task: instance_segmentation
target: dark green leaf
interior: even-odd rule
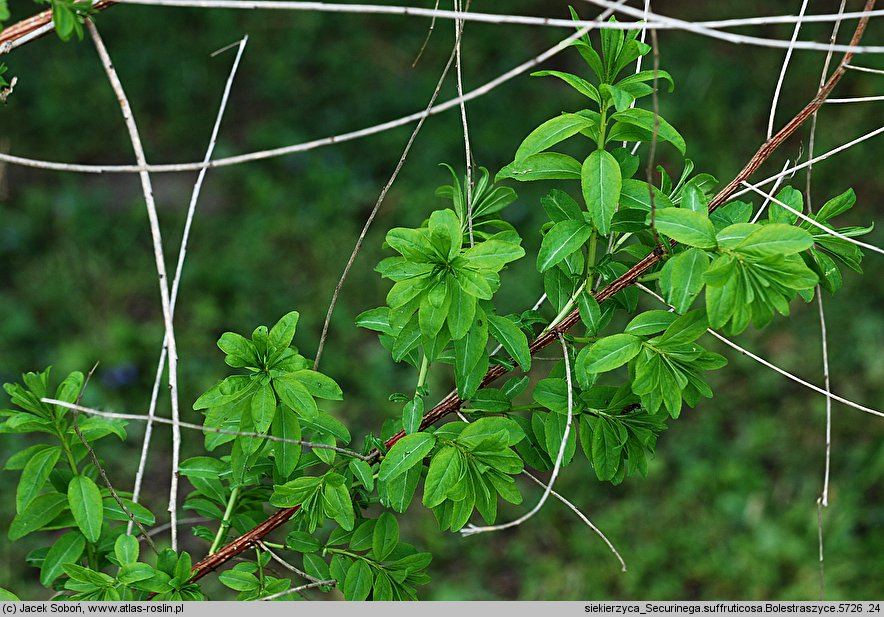
[[[395,517],[385,511],[380,515],[374,527],[372,538],[372,552],[375,559],[380,562],[385,560],[393,551],[399,543],[399,528],[398,523]]]
[[[655,218],[654,223],[657,230],[661,233],[679,242],[692,246],[705,249],[712,249],[717,246],[715,230],[707,215],[682,208],[667,208],[655,212]]]
[[[358,459],[351,459],[348,465],[348,468],[354,476],[362,485],[366,490],[371,491],[374,485],[374,480],[371,466],[365,461]]]
[[[264,434],[270,426],[276,413],[277,399],[269,382],[259,388],[253,396],[251,400],[250,410],[255,432]]]
[[[683,313],[688,310],[695,299],[702,289],[704,282],[703,276],[709,266],[709,258],[704,250],[693,248],[676,255],[667,260],[663,267],[660,279],[660,285],[664,295],[669,303],[674,306],[677,313]]]
[[[424,405],[422,397],[417,395],[405,404],[403,411],[402,421],[404,430],[408,434],[413,434],[419,430],[424,411]]]
[[[13,541],[41,528],[67,508],[67,496],[59,493],[49,493],[36,497],[25,510],[14,517],[8,531],[8,538]]]
[[[581,220],[566,220],[555,224],[544,237],[537,258],[537,268],[539,272],[544,272],[561,261],[567,256],[576,251],[587,241],[593,229]]]
[[[298,311],[291,311],[282,317],[270,330],[268,339],[270,346],[276,349],[284,349],[290,346],[295,333],[299,317]]]
[[[279,475],[283,478],[288,478],[293,472],[296,467],[302,452],[301,445],[292,443],[273,441],[274,463]],[[273,419],[271,427],[271,434],[276,437],[292,440],[301,440],[301,428],[296,415],[286,408],[280,408]]]
[[[610,371],[626,363],[638,354],[641,349],[641,340],[631,334],[616,334],[599,340],[592,345],[583,356],[583,349],[578,356],[577,363],[583,370],[589,373],[598,373]]]
[[[40,583],[47,587],[59,576],[64,572],[63,565],[78,562],[84,550],[86,541],[82,534],[76,531],[72,531],[63,535],[53,544],[42,563],[40,575]]]
[[[528,157],[542,152],[556,144],[578,133],[585,128],[592,125],[591,121],[577,114],[563,114],[545,122],[532,131],[525,139],[516,151],[515,162],[522,162]],[[558,75],[567,75],[561,73]],[[574,76],[569,76],[578,79]]]
[[[558,189],[554,189],[541,198],[541,204],[552,222],[559,222],[567,220],[576,220],[583,221],[583,213],[576,201],[568,194]]]
[[[370,566],[364,561],[360,559],[354,562],[347,571],[346,577],[342,586],[342,591],[346,600],[351,601],[362,601],[366,600],[371,590],[373,576]]]
[[[221,573],[218,577],[219,582],[231,589],[241,592],[257,591],[260,586],[260,580],[253,574],[238,570],[229,570]]]
[[[569,156],[557,153],[545,152],[528,156],[522,160],[511,163],[499,171],[496,177],[496,181],[509,178],[521,181],[548,180],[567,180],[580,178],[581,168],[580,162]]]
[[[53,447],[37,452],[32,456],[23,469],[16,493],[16,512],[21,514],[37,496],[42,489],[59,459],[61,452],[58,447]]]
[[[444,446],[432,458],[424,486],[423,504],[428,508],[432,508],[441,504],[452,491],[458,491],[462,489],[459,485],[464,472],[464,467],[462,457],[456,448],[449,446]]]
[[[518,363],[521,368],[525,371],[529,371],[531,366],[531,357],[527,338],[523,331],[509,318],[495,315],[488,315],[488,325],[490,333],[501,343],[506,350]]]
[[[379,469],[378,476],[379,481],[386,482],[393,480],[414,466],[419,464],[432,449],[435,444],[436,438],[430,433],[420,432],[404,436],[391,448],[382,461]]]
[[[569,73],[551,70],[544,70],[531,73],[531,76],[551,76],[559,78],[567,83],[580,93],[594,101],[600,104],[601,100],[599,92],[591,83],[580,77]],[[518,152],[516,157],[518,160]]]
[[[72,478],[68,486],[68,503],[76,522],[86,539],[93,543],[98,541],[104,517],[104,513],[101,494],[94,481],[87,476],[79,475]]]
[[[602,150],[596,150],[587,157],[582,166],[581,173],[581,186],[583,195],[593,222],[602,235],[607,235],[610,230],[610,225],[620,197],[622,181],[620,167],[616,160],[609,152]]]
[[[650,111],[638,108],[633,108],[612,114],[609,119],[634,125],[653,132],[656,124],[656,130],[658,139],[670,142],[684,155],[686,148],[685,142],[682,137],[667,121]]]

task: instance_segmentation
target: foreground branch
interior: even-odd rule
[[[830,78],[807,105],[773,137],[762,145],[736,177],[709,202],[710,212],[724,204],[737,190],[773,153],[784,142],[795,133],[798,128],[819,109],[846,71],[853,54],[848,50]],[[278,511],[261,524],[229,544],[216,553],[205,558],[194,566],[191,582],[198,580],[249,548],[254,546],[267,535],[282,525],[298,512],[299,505]],[[599,304],[635,283],[637,279],[661,261],[664,252],[656,250],[628,270],[625,274],[594,295]],[[547,347],[580,320],[579,311],[575,309],[558,325],[535,339],[529,346],[532,356]],[[424,430],[446,416],[459,410],[464,402],[453,391],[425,414],[419,429]],[[482,388],[509,372],[504,366],[496,365],[491,367],[482,381]],[[858,24],[850,43],[852,47],[858,44],[866,28],[869,18],[867,14]],[[385,441],[385,446],[388,450],[405,435],[403,430]],[[869,11],[875,6],[875,0],[867,0],[864,11]],[[380,452],[376,450],[372,454],[369,462],[376,462],[380,457]]]

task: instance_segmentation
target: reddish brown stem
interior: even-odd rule
[[[16,23],[0,31],[0,54],[6,44],[12,45],[17,41],[44,26],[48,24],[52,21],[52,10],[45,10],[24,20]],[[97,11],[101,11],[117,3],[117,0],[101,0],[92,6],[92,10]]]
[[[822,105],[846,71],[846,66],[853,56],[853,52],[847,52],[832,75],[818,92],[817,96],[774,136],[762,145],[736,177],[713,198],[708,206],[710,212],[723,205],[742,183],[748,179],[771,155],[788,138]],[[280,510],[265,521],[216,553],[207,557],[195,565],[192,581],[198,580],[230,559],[256,544],[264,537],[290,519],[298,510],[298,506]],[[596,300],[601,303],[635,282],[637,278],[661,261],[663,255],[662,251],[655,251],[637,263],[619,278],[594,295]],[[545,348],[557,339],[558,335],[567,331],[580,320],[579,311],[573,310],[559,325],[535,339],[528,347],[533,355]],[[434,424],[442,418],[457,411],[464,402],[452,392],[426,413],[420,427],[422,430]],[[482,381],[482,386],[490,384],[508,372],[506,368],[496,365],[491,367]],[[851,40],[851,46],[857,46],[869,21],[866,15],[859,22]],[[403,430],[385,441],[385,446],[389,449],[405,435]],[[875,0],[867,0],[864,11],[871,11],[875,4]],[[380,453],[376,451],[372,460],[380,459]]]

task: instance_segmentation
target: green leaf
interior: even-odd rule
[[[856,195],[851,187],[843,193],[831,199],[825,203],[814,218],[819,222],[824,222],[848,210],[853,207],[856,201]]]
[[[286,548],[304,553],[318,551],[322,546],[320,542],[310,534],[304,531],[295,530],[290,532],[286,537],[285,544]]]
[[[779,255],[789,255],[801,252],[813,246],[813,238],[809,232],[791,225],[781,224],[769,224],[761,226],[750,234],[735,247],[738,252],[760,258]]]
[[[629,109],[630,105],[635,101],[635,97],[625,90],[609,84],[602,84],[600,87],[600,92],[614,105],[617,112],[621,112],[625,110]]]
[[[41,528],[67,508],[67,496],[59,493],[49,493],[36,497],[25,510],[14,517],[8,531],[8,538],[13,541]]]
[[[682,208],[667,208],[655,212],[655,227],[661,233],[677,241],[687,245],[705,249],[714,249],[717,245],[716,236],[714,227],[707,215]],[[650,213],[647,219],[650,223]]]
[[[602,235],[607,235],[610,230],[610,225],[619,200],[622,182],[620,167],[613,155],[604,150],[596,150],[587,157],[582,166],[581,173],[581,186],[583,195],[593,222]]]
[[[273,441],[274,463],[277,471],[282,478],[288,478],[294,471],[300,458],[302,450],[301,445],[292,443]],[[301,428],[296,415],[287,409],[283,408],[276,412],[271,425],[271,434],[276,437],[293,440],[301,440],[302,435]]]
[[[414,466],[419,464],[435,445],[436,439],[432,434],[424,432],[418,432],[403,437],[390,449],[381,462],[378,474],[379,481],[388,482],[398,477]]]
[[[322,493],[323,508],[325,515],[333,519],[343,528],[348,531],[353,529],[355,521],[355,515],[350,494],[341,475],[334,473],[330,473],[326,475]]]
[[[616,334],[599,340],[590,347],[584,348],[578,356],[577,363],[586,373],[600,373],[612,370],[628,362],[638,354],[642,347],[640,338],[629,334]]]
[[[285,508],[289,507],[293,507],[301,504],[315,493],[320,486],[322,479],[318,477],[308,476],[304,476],[280,485],[274,485],[274,491],[269,500],[272,505]]]
[[[704,275],[709,266],[710,259],[704,250],[693,248],[676,255],[667,260],[661,272],[660,285],[664,295],[669,303],[674,306],[676,311],[681,314],[687,311],[702,289],[704,282]]]
[[[351,601],[362,601],[366,600],[371,590],[373,577],[371,567],[364,561],[360,559],[354,562],[347,571],[342,587],[342,591],[346,600]]]
[[[20,513],[25,510],[41,491],[60,456],[61,452],[58,447],[52,447],[35,453],[24,467],[16,492],[16,512]]]
[[[688,210],[699,213],[708,217],[708,201],[703,192],[696,184],[690,183],[683,188],[681,196],[681,207]]]
[[[391,310],[387,307],[380,307],[365,311],[356,317],[355,322],[356,326],[387,334],[391,334],[390,318],[389,314]]]
[[[524,439],[525,434],[521,427],[513,420],[509,418],[496,416],[481,418],[465,427],[456,438],[457,442],[471,448],[477,446],[490,437],[502,432],[505,436],[504,448],[518,443]]]
[[[281,402],[286,405],[303,418],[313,418],[317,416],[318,410],[316,403],[313,397],[301,381],[289,375],[274,378],[272,381],[272,385]]]
[[[434,253],[428,237],[428,230],[422,229],[394,228],[389,231],[386,235],[386,241],[388,245],[412,262],[431,262],[435,260]]]
[[[621,207],[641,209],[646,212],[650,212],[651,206],[649,184],[643,181],[632,179],[623,180],[621,191],[620,200]],[[656,187],[652,187],[654,194],[654,208],[658,213],[661,209],[674,207],[668,196]]]
[[[533,392],[532,397],[534,401],[546,408],[559,413],[567,413],[568,407],[568,400],[566,380],[561,378],[547,378],[539,381],[536,385]]]
[[[599,418],[595,423],[592,434],[591,450],[592,454],[592,462],[598,478],[602,480],[609,480],[613,478],[620,464],[621,456],[621,451],[623,444],[618,433],[607,419]]]
[[[580,93],[594,101],[600,104],[601,100],[599,92],[594,85],[582,78],[573,74],[559,71],[549,70],[544,70],[531,73],[531,77],[542,76],[551,76],[556,77],[564,81]],[[516,159],[519,158],[517,152]]]
[[[64,572],[63,565],[77,562],[83,553],[86,541],[82,534],[76,531],[71,531],[60,537],[49,550],[41,566],[40,583],[47,587],[59,576]]]
[[[576,201],[568,194],[558,189],[554,189],[541,198],[541,204],[544,209],[551,220],[556,223],[567,220],[576,220],[583,221],[583,213]]]
[[[269,382],[267,384],[260,386],[251,399],[250,411],[254,426],[254,430],[259,433],[264,434],[270,426],[276,413],[277,399]]]
[[[68,503],[78,527],[89,542],[97,542],[100,536],[104,513],[100,491],[93,480],[86,476],[78,475],[72,478],[68,486]]]
[[[528,157],[544,151],[556,144],[578,133],[585,128],[594,124],[589,120],[579,115],[566,113],[545,122],[531,132],[517,149],[515,156],[515,162],[522,162]]]
[[[474,318],[476,307],[476,298],[462,290],[459,284],[451,287],[451,300],[447,320],[448,327],[452,340],[458,340],[465,336],[472,324]]]
[[[138,561],[139,551],[139,547],[138,540],[133,536],[124,534],[117,537],[114,546],[114,554],[120,565],[132,563]]]
[[[147,564],[141,563],[126,563],[121,569],[118,580],[125,585],[132,585],[152,578],[156,575],[156,571],[152,567]]]
[[[366,461],[358,459],[351,459],[348,464],[348,468],[354,476],[362,485],[366,490],[371,491],[374,485],[374,481],[372,469],[370,465]]]
[[[343,395],[341,389],[334,380],[320,372],[308,369],[302,369],[289,373],[289,376],[301,382],[310,394],[315,397],[328,400],[343,400]]]
[[[130,500],[125,498],[120,498],[126,508],[138,522],[147,525],[154,525],[156,521],[154,515],[145,507]],[[105,497],[102,501],[104,516],[107,520],[122,521],[127,521],[131,520],[128,514],[121,509],[119,505],[113,497]]]
[[[555,224],[544,237],[537,258],[537,268],[540,273],[544,272],[561,261],[570,254],[578,250],[588,240],[593,228],[581,220],[566,220]]]
[[[515,161],[501,169],[496,176],[495,181],[510,178],[520,181],[549,180],[568,180],[580,178],[581,168],[580,162],[572,157],[558,153],[545,152],[528,156],[520,161]]]
[[[296,331],[299,315],[298,311],[291,311],[282,317],[271,329],[269,333],[269,342],[270,346],[276,349],[284,349],[290,346]]]
[[[509,318],[495,315],[488,315],[488,324],[490,332],[503,346],[524,371],[529,371],[531,366],[531,356],[527,338],[524,332]]]
[[[632,335],[641,336],[653,334],[663,331],[673,323],[679,317],[670,311],[656,310],[651,310],[641,313],[631,320],[624,330],[624,332]]]
[[[655,114],[650,111],[638,108],[634,108],[620,111],[610,116],[610,120],[631,124],[653,132],[655,128]],[[677,148],[683,156],[686,150],[685,142],[681,135],[663,118],[656,115],[658,139],[669,142]]]
[[[389,513],[384,512],[379,517],[373,531],[372,540],[372,552],[375,559],[380,562],[385,560],[393,551],[399,543],[399,528],[398,523],[395,517]]]
[[[451,260],[460,253],[463,237],[460,221],[454,211],[449,209],[435,211],[430,215],[428,226],[431,241],[443,260]]]
[[[16,595],[4,588],[0,587],[0,601],[7,602],[16,602],[20,600]]]
[[[244,360],[244,366],[257,367],[259,363],[256,349],[254,343],[239,334],[231,332],[226,332],[218,340],[217,345],[222,351],[231,356]]]
[[[424,403],[422,397],[417,395],[406,403],[403,410],[402,422],[404,430],[408,434],[412,434],[418,431],[424,414]]]
[[[258,578],[253,574],[239,570],[228,570],[218,575],[218,580],[227,587],[236,591],[243,592],[257,591],[261,584]]]
[[[451,446],[444,446],[432,458],[424,486],[423,504],[429,508],[437,507],[448,497],[449,492],[459,490],[458,486],[464,473],[464,465],[459,451]]]

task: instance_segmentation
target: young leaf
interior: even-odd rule
[[[86,541],[82,534],[76,531],[71,531],[60,537],[49,550],[41,566],[40,579],[41,584],[48,587],[54,580],[64,572],[63,566],[67,564],[76,563],[80,558],[84,550]]]
[[[275,349],[284,349],[290,346],[295,333],[299,317],[298,311],[291,311],[282,317],[271,329],[269,333],[269,345]]]
[[[517,149],[515,156],[515,162],[523,161],[528,157],[544,151],[556,144],[578,133],[587,127],[592,125],[591,121],[579,115],[566,113],[545,122],[531,132]]]
[[[381,462],[378,474],[379,481],[388,482],[398,477],[414,466],[419,464],[432,449],[435,444],[436,439],[431,433],[417,432],[403,437],[391,448]]]
[[[761,258],[779,255],[789,255],[801,252],[813,246],[813,239],[810,233],[795,226],[782,224],[770,224],[759,227],[738,244],[734,249],[741,253]]]
[[[277,399],[269,382],[259,388],[253,396],[251,401],[250,410],[255,432],[264,434],[270,426],[276,413]]]
[[[372,552],[375,559],[380,562],[385,560],[393,551],[399,543],[399,527],[396,518],[386,511],[378,518],[373,530],[372,541]]]
[[[597,103],[601,103],[601,98],[598,90],[593,84],[578,76],[568,73],[552,70],[544,70],[531,73],[531,77],[540,76],[551,76],[556,77],[566,82],[573,88],[579,92]],[[518,160],[518,153],[516,156]]]
[[[580,248],[588,240],[593,228],[581,220],[565,220],[554,225],[544,237],[537,258],[537,270],[542,273],[546,271]]]
[[[458,486],[463,476],[464,468],[462,457],[457,449],[451,446],[444,446],[432,458],[424,486],[423,504],[429,508],[437,507],[447,498],[450,492],[459,490],[463,487]]]
[[[494,315],[488,315],[488,324],[490,332],[503,346],[524,371],[529,371],[531,366],[531,356],[526,335],[513,321],[506,317]]]
[[[424,413],[424,404],[421,396],[417,395],[406,403],[403,410],[402,422],[404,430],[408,434],[413,434],[419,430],[421,421]]]
[[[658,139],[669,142],[677,148],[683,156],[686,150],[685,142],[681,135],[665,120],[657,115],[655,121],[655,114],[650,111],[638,108],[634,108],[620,111],[610,116],[610,120],[631,124],[653,132],[657,123],[656,128]]]
[[[613,155],[604,150],[595,150],[584,161],[581,171],[581,186],[583,195],[593,222],[602,235],[607,235],[610,230],[610,226],[620,195],[622,181],[620,167]]]
[[[578,370],[582,370],[588,373],[600,373],[612,370],[626,363],[638,354],[642,347],[641,340],[635,336],[628,334],[617,334],[597,340],[591,347],[584,348],[578,355],[577,362]]]
[[[372,582],[373,578],[370,566],[364,561],[360,559],[354,562],[347,571],[347,573],[342,585],[342,591],[346,600],[351,601],[362,601],[366,600],[371,590]]]
[[[61,452],[58,446],[39,451],[33,455],[24,467],[16,492],[16,512],[20,513],[25,510],[41,491],[60,456]]]
[[[104,515],[102,500],[100,492],[93,480],[86,476],[78,475],[72,478],[68,486],[68,503],[78,527],[89,542],[97,542],[100,536]]]
[[[717,246],[715,230],[707,215],[682,208],[666,208],[655,213],[655,227],[661,233],[679,242],[692,246],[705,249],[712,249]],[[650,223],[650,213],[647,219]]]
[[[520,181],[549,180],[568,180],[580,178],[581,168],[580,162],[572,157],[558,153],[545,152],[528,156],[520,161],[515,161],[504,167],[495,177],[495,181],[510,178]]]
[[[709,258],[706,252],[700,249],[693,248],[676,255],[667,260],[663,267],[660,279],[661,290],[669,303],[674,306],[676,311],[681,314],[686,312],[702,289],[704,282],[703,276],[709,266]]]
[[[288,478],[293,472],[296,467],[301,455],[301,445],[293,443],[273,441],[274,463],[277,471],[282,478]],[[276,412],[271,425],[271,434],[276,437],[292,440],[301,440],[301,428],[296,415],[287,409],[281,408]]]

